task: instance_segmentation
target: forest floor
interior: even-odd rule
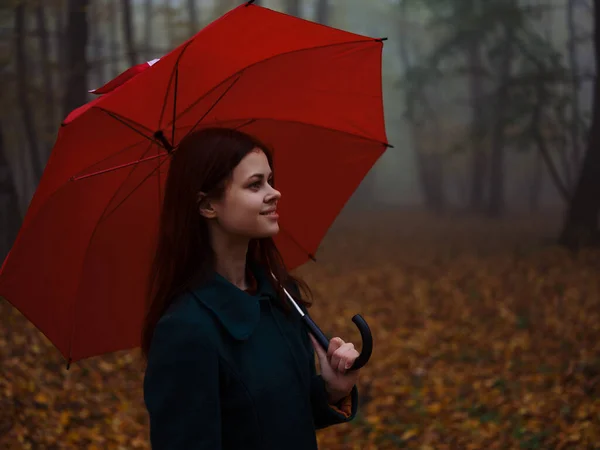
[[[374,349],[370,362],[362,369],[359,384],[359,413],[353,422],[318,431],[319,447],[325,450],[424,449],[600,449],[600,251],[587,251],[574,255],[552,245],[561,218],[553,215],[515,216],[498,221],[462,216],[436,218],[424,212],[395,210],[342,215],[330,231],[317,254],[317,259],[295,271],[309,283],[315,296],[311,316],[326,333],[358,344],[361,338],[350,318],[358,312],[366,319],[373,333]],[[148,424],[141,391],[143,372],[138,351],[121,352],[74,363],[68,372],[59,352],[5,300],[0,299],[0,449],[148,449]]]

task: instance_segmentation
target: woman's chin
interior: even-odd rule
[[[279,227],[278,223],[274,223],[272,224],[271,224],[267,227],[265,227],[259,231],[255,237],[256,238],[267,238],[272,237],[278,234],[279,232]]]

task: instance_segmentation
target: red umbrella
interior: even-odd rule
[[[168,153],[190,131],[210,125],[237,128],[256,136],[274,149],[274,163],[278,176],[278,188],[284,194],[280,203],[280,233],[275,240],[289,269],[305,263],[316,251],[327,230],[371,167],[388,147],[383,116],[381,73],[382,40],[350,33],[276,12],[248,2],[230,11],[158,61],[136,68],[104,88],[105,94],[72,112],[64,121],[46,167],[14,245],[0,272],[0,294],[15,306],[71,361],[138,346],[145,306],[144,289],[152,255],[164,183],[169,163]]]

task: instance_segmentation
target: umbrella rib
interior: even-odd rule
[[[120,169],[124,168],[144,162],[159,158],[164,158],[170,155],[163,153],[159,153],[159,154],[143,158],[138,159],[118,166],[114,166],[109,168],[76,177],[72,177],[70,181],[77,181],[88,178],[94,176],[99,175]]]
[[[178,59],[175,69],[175,79],[173,99],[173,123],[174,125],[176,120],[177,102],[178,81],[179,75],[179,61]],[[174,146],[175,140],[175,136],[176,126],[172,126],[172,134],[171,145]],[[182,55],[185,50],[185,48],[182,52]]]
[[[346,131],[322,126],[301,121],[293,120],[285,120],[269,118],[250,118],[246,119],[241,119],[247,121],[237,126],[236,129],[240,129],[253,123],[261,120],[268,121],[295,123],[343,134],[370,142],[376,143],[389,148],[394,148],[391,144],[372,138],[367,137]],[[72,177],[70,181],[76,181],[98,175],[125,168],[138,163],[145,162],[155,159],[168,156],[168,153],[159,153],[159,154],[143,158],[88,174]],[[123,150],[124,151],[138,144],[143,141],[139,141]],[[195,124],[190,131],[186,132],[186,136],[191,133],[197,124]],[[229,122],[240,119],[233,119],[226,122]],[[103,160],[103,161],[113,156],[113,154]],[[156,143],[154,140],[152,143]]]
[[[115,191],[105,206],[100,218],[96,223],[88,241],[81,266],[81,270],[83,273],[91,243],[100,225],[106,218],[106,212],[110,205],[121,189],[125,182],[137,167],[133,167],[130,172]],[[69,354],[68,358],[70,363],[72,359],[72,346],[75,333],[76,316],[79,292],[81,288],[81,276],[80,276],[77,290],[71,312],[72,316],[71,335],[69,342]],[[117,209],[123,202],[125,200],[130,197],[132,193],[156,171],[166,159],[159,163],[156,168],[152,170],[132,192],[127,195],[111,213]],[[149,146],[144,153],[145,155],[153,146]]]
[[[278,57],[300,52],[321,49],[336,46],[373,42],[377,42],[382,43],[380,39],[369,38],[355,41],[328,44],[294,50],[277,54],[253,63],[243,68],[232,74],[224,80],[214,86],[179,114],[177,114],[176,107],[178,76],[178,69],[179,63],[186,50],[193,41],[189,41],[179,54],[165,94],[165,98],[159,120],[159,128],[163,118],[166,106],[168,95],[173,78],[175,78],[173,121],[165,125],[172,126],[172,140],[171,144],[175,146],[174,138],[176,127],[174,123],[216,89],[228,81],[237,76],[226,92],[222,95],[217,100],[194,126],[188,134],[201,122],[223,97],[235,84],[241,77],[244,71],[252,67]],[[164,145],[160,141],[153,139],[153,132],[143,125],[129,118],[128,118],[96,105],[95,109],[99,109],[123,124],[149,141],[157,143],[164,148]],[[147,131],[149,135],[145,134],[130,124],[132,123]]]
[[[379,139],[369,137],[350,132],[350,131],[341,130],[320,125],[297,120],[286,119],[264,118],[258,118],[256,117],[247,119],[249,123],[246,123],[238,127],[246,126],[253,122],[260,121],[270,121],[286,123],[293,123],[321,129],[333,132],[344,134],[352,137],[381,145],[387,147],[393,148],[393,146],[387,142],[380,141]],[[238,117],[238,119],[231,119],[234,120],[245,120]]]
[[[194,130],[202,121],[214,108],[222,99],[233,87],[239,80],[244,72],[240,72],[238,76],[225,91],[219,97],[213,104],[200,118],[191,128],[182,139],[183,139],[192,133]],[[173,126],[173,136],[175,131],[174,131],[177,127]]]
[[[111,158],[129,150],[135,147],[145,141],[137,141],[116,152],[105,157],[82,169],[76,174],[71,177],[69,181],[76,181],[87,177],[93,175],[100,173],[104,173],[110,171],[113,167],[103,170],[99,172],[95,172],[90,174],[85,174],[85,171],[93,167],[110,159]],[[128,165],[121,165],[121,166],[114,167],[115,169],[125,167]],[[134,161],[126,164],[130,165],[137,161]],[[162,155],[167,155],[166,153],[162,153]]]
[[[340,42],[329,44],[320,45],[292,50],[276,54],[250,64],[235,72],[225,79],[214,86],[179,114],[177,116],[173,122],[166,124],[166,126],[174,125],[175,121],[179,119],[192,108],[204,99],[209,94],[227,81],[247,70],[255,66],[279,57],[301,52],[306,51],[317,50],[337,46],[358,44],[362,43],[377,42],[381,43],[381,39],[377,38],[367,38],[359,40],[346,42]],[[178,59],[176,64],[179,64],[179,57]],[[183,55],[183,50],[181,55]]]
[[[134,125],[146,131],[152,136],[152,130],[142,124],[122,115],[110,110],[103,107],[96,106],[97,107],[92,107],[106,113],[112,117],[135,131],[139,134],[145,137],[149,137],[145,135],[144,136],[143,132],[135,128]]]
[[[167,157],[169,154],[160,151],[161,146],[159,146],[159,153],[156,155],[145,157],[116,166],[113,166],[102,170],[81,175],[76,175],[70,178],[70,181],[77,181],[94,176],[103,174],[131,166],[140,163],[149,161],[155,159]],[[137,141],[137,142],[114,154],[112,154],[105,158],[81,170],[80,173],[84,172],[92,166],[107,160],[118,154],[134,147],[144,141]],[[256,121],[258,119],[248,119],[243,123],[234,129],[239,129],[248,125]]]
[[[179,68],[178,67],[180,61],[183,55],[191,43],[192,43],[193,39],[186,43],[184,47],[179,54],[175,63],[173,71],[171,74],[167,88],[165,92],[165,95],[160,114],[158,124],[158,129],[160,129],[162,121],[164,117],[166,107],[170,89],[175,74],[175,70]],[[175,99],[177,93],[175,88],[174,95]],[[174,142],[170,143],[174,145]]]
[[[162,165],[168,158],[166,158],[158,162],[157,166],[144,177],[108,214],[105,213],[108,208],[108,204],[103,214],[99,220],[99,223],[105,220],[114,212],[126,201],[132,196],[135,191],[160,169]],[[109,202],[109,204],[120,190],[125,182],[131,175],[135,169],[135,166],[130,173],[121,184]],[[147,159],[152,159],[157,158],[154,156]],[[159,176],[160,179],[160,173]]]
[[[173,121],[170,125],[174,125],[176,120],[180,118],[213,91],[226,82],[237,76],[233,82],[201,118],[191,129],[185,136],[189,135],[194,129],[231,89],[241,77],[244,71],[251,67],[280,56],[287,55],[298,52],[307,51],[341,45],[348,45],[366,42],[377,42],[381,43],[381,39],[369,38],[355,41],[329,44],[299,49],[277,54],[251,64],[236,72],[226,79],[216,85],[208,91],[178,115],[176,115],[176,108],[174,107],[174,117]],[[153,139],[152,135],[152,131],[143,125],[129,118],[123,116],[101,107],[95,107],[129,128],[147,140],[158,145],[162,148],[165,148],[160,141]],[[161,112],[160,124],[162,119],[166,105],[166,100],[171,82],[175,76],[174,106],[176,105],[178,77],[178,65],[185,51],[192,41],[189,41],[178,57],[173,74],[170,79],[169,84]],[[89,176],[116,170],[144,161],[146,160],[138,160],[91,174]],[[383,142],[344,131],[338,130],[333,130],[349,135],[380,143],[385,146],[390,147],[388,143]],[[145,134],[134,126],[131,123],[149,132],[150,136]],[[173,126],[172,135],[175,134],[176,126]],[[317,125],[309,124],[305,125],[323,128]],[[77,180],[88,176],[71,178]],[[304,123],[299,121],[293,121],[289,120],[288,122]],[[261,119],[254,118],[248,120],[252,121]],[[277,120],[275,119],[263,119],[266,120]],[[107,159],[114,155],[110,155]]]
[[[152,137],[152,132],[146,127],[128,118],[124,117],[109,110],[102,108],[97,108],[116,120],[129,128],[152,143],[157,144],[166,149],[159,140]],[[141,131],[132,126],[128,121],[129,121],[142,128],[150,132],[150,136],[145,134]]]

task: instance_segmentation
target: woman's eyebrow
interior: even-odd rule
[[[261,179],[262,179],[266,176],[262,173],[256,173],[252,175],[247,179],[255,178],[254,177]],[[271,172],[267,175],[270,176],[272,175],[272,172]]]

